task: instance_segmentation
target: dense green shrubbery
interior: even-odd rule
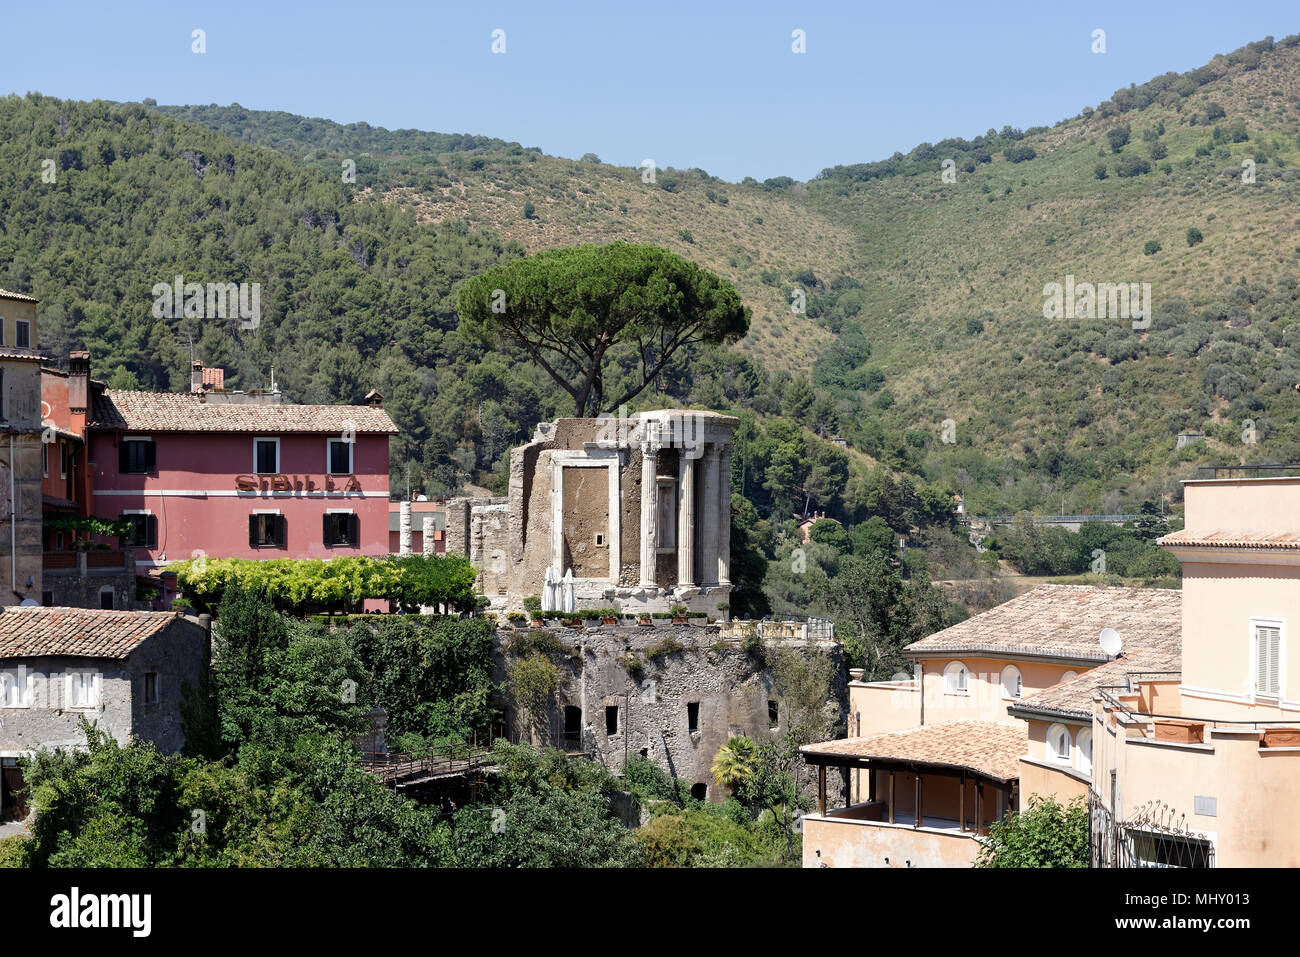
[[[330,559],[251,559],[198,557],[167,566],[176,573],[180,592],[199,611],[212,611],[232,584],[263,591],[279,608],[301,613],[310,609],[355,610],[367,599],[393,600],[405,611],[415,612],[422,606],[443,606],[460,612],[476,608],[477,598],[474,592],[475,570],[463,556],[442,556],[388,556],[380,558],[346,556]]]

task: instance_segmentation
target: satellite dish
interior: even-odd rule
[[[1103,629],[1100,634],[1100,643],[1103,650],[1107,655],[1113,658],[1119,655],[1122,649],[1122,639],[1119,633],[1115,629],[1107,627]]]
[[[19,602],[20,607],[39,607],[41,604],[32,598],[28,597]]]

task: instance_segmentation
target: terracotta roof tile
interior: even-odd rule
[[[1160,546],[1175,546],[1192,547],[1300,549],[1300,532],[1270,532],[1218,531],[1193,532],[1185,529],[1168,534],[1157,541]]]
[[[123,659],[145,640],[159,633],[181,617],[178,613],[98,610],[61,607],[29,607],[13,606],[0,609],[0,659],[55,655]]]
[[[6,290],[0,288],[0,298],[35,303],[40,301],[27,295]]]
[[[1027,753],[1027,725],[1022,722],[1004,724],[986,721],[956,721],[866,737],[843,739],[805,746],[800,750],[806,755],[846,756],[855,758],[908,761],[938,766],[964,768],[1001,781],[1015,780],[1020,776],[1019,758]]]
[[[377,433],[396,434],[398,430],[384,410],[368,406],[338,405],[260,405],[201,401],[200,395],[192,393],[157,393],[105,390],[94,399],[91,427],[97,429],[147,432],[160,431],[280,433],[287,432],[342,433],[350,427],[358,433]]]
[[[1181,641],[1181,592],[1177,590],[1077,585],[1040,585],[1011,600],[905,647],[906,655],[967,654],[1025,655],[1102,662],[1109,660],[1098,643],[1101,628],[1115,627],[1129,648]]]
[[[1164,680],[1177,680],[1181,667],[1181,659],[1179,642],[1172,645],[1127,651],[1123,657],[1084,672],[1076,677],[1049,687],[1026,697],[1011,707],[1012,712],[1019,708],[1033,711],[1076,717],[1087,717],[1093,713],[1092,693],[1096,688],[1124,684],[1128,675],[1158,677]]]

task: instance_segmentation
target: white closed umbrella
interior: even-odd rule
[[[543,611],[551,611],[556,609],[554,576],[552,567],[548,565],[546,568],[541,598]]]
[[[576,611],[576,600],[572,570],[571,568],[566,570],[563,582],[563,600],[564,606],[563,610],[567,612],[572,612]]]

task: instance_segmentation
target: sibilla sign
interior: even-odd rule
[[[324,487],[318,486],[312,476],[276,474],[269,476],[239,475],[235,477],[236,490],[243,492],[265,491],[278,492],[362,492],[361,486],[355,475],[337,476],[341,480],[345,480],[342,486],[336,485],[334,476],[324,475]]]

